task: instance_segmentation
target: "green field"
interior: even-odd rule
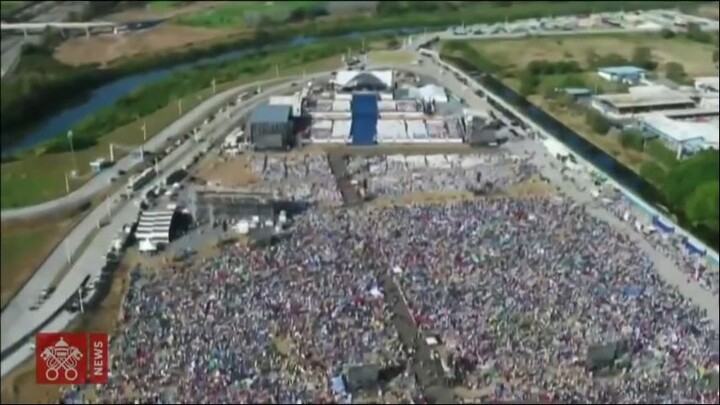
[[[27,1],[0,1],[0,12],[4,13],[12,11],[18,8],[23,6],[26,2]]]
[[[215,28],[244,27],[251,25],[252,19],[261,17],[269,19],[271,21],[279,21],[288,17],[293,10],[310,7],[316,5],[321,5],[325,2],[313,1],[305,1],[283,2],[242,1],[240,2],[229,2],[212,9],[195,12],[179,18],[179,22],[186,25],[198,27]]]
[[[149,1],[148,4],[148,8],[153,11],[160,12],[168,11],[182,7],[190,2],[184,1]]]

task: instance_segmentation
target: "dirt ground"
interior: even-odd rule
[[[23,364],[2,379],[1,398],[1,404],[43,404],[58,403],[61,386],[51,385],[38,385],[35,381],[35,368],[34,359]],[[89,331],[113,334],[117,331],[120,310],[125,294],[129,286],[129,270],[136,259],[129,257],[121,267],[116,272],[110,292],[99,308],[91,314],[87,314],[85,318],[80,320],[70,330]]]
[[[233,35],[241,36],[239,32],[217,29],[209,29],[189,27],[171,24],[163,24],[147,31],[126,33],[117,35],[109,34],[88,37],[77,37],[64,42],[56,48],[54,55],[56,59],[66,64],[73,66],[85,64],[98,63],[104,66],[111,62],[120,58],[144,54],[161,52],[184,47],[212,42]]]
[[[243,155],[230,158],[209,158],[204,161],[195,174],[197,178],[214,184],[217,183],[224,187],[241,187],[253,184],[259,181],[258,177],[252,172],[246,155]]]
[[[699,7],[697,14],[704,17],[711,18],[717,20],[719,19],[720,11],[720,7],[717,2],[713,4],[704,4]]]
[[[26,222],[4,223],[0,224],[0,231],[2,235],[0,242],[0,301],[3,306],[13,295],[30,277],[47,256],[55,247],[60,239],[72,228],[78,218],[75,217],[58,221],[48,220],[33,222]]]

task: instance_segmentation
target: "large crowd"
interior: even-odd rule
[[[479,191],[489,187],[501,189],[513,183],[522,181],[536,173],[525,161],[506,154],[481,154],[459,155],[455,154],[417,155],[398,155],[352,158],[348,163],[348,172],[357,180],[368,179],[368,192],[373,195],[387,195],[445,191]]]
[[[677,292],[660,281],[649,259],[628,239],[585,213],[583,209],[556,198],[544,199],[490,199],[444,205],[312,211],[296,218],[291,238],[265,248],[230,247],[219,256],[195,265],[174,265],[152,272],[134,272],[131,291],[125,304],[123,333],[113,341],[113,364],[110,384],[99,388],[98,400],[110,403],[154,402],[192,403],[335,402],[329,381],[347,365],[402,363],[407,355],[402,349],[378,278],[391,272],[397,278],[420,328],[440,335],[450,350],[476,366],[464,381],[470,389],[492,389],[494,400],[530,401],[540,395],[565,403],[684,403],[717,400],[717,387],[711,387],[709,376],[718,368],[718,335],[704,315]],[[628,341],[633,365],[620,375],[599,377],[580,366],[591,345]],[[403,377],[395,381],[407,402],[413,391],[412,379]]]
[[[326,157],[322,154],[298,154],[294,155],[266,154],[256,154],[251,157],[250,164],[252,172],[259,176],[260,181],[251,187],[253,191],[273,193],[279,198],[310,202],[324,205],[337,206],[342,203],[342,196],[335,186],[335,179],[331,171]]]
[[[689,250],[685,244],[682,237],[674,233],[669,233],[655,227],[647,216],[644,217],[635,213],[631,206],[630,202],[618,192],[606,199],[606,207],[618,218],[634,224],[647,240],[651,242],[655,248],[660,250],[675,263],[677,267],[687,274],[689,279],[695,280],[706,289],[716,295],[720,295],[720,273],[715,265],[709,263],[705,257]]]

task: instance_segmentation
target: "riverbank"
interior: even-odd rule
[[[101,157],[108,159],[110,143],[127,146],[138,145],[143,142],[142,123],[145,122],[148,138],[153,136],[178,118],[177,98],[182,99],[182,108],[186,113],[212,95],[211,80],[216,77],[216,93],[246,83],[272,78],[276,74],[274,66],[278,66],[278,73],[283,76],[337,69],[341,66],[340,54],[355,42],[343,42],[330,46],[288,51],[263,58],[228,64],[220,69],[197,69],[137,91],[130,97],[118,102],[116,106],[92,117],[79,126],[74,136],[75,162],[69,150],[69,144],[65,138],[47,143],[40,149],[21,155],[15,161],[2,163],[0,207],[9,208],[31,205],[56,198],[66,193],[65,174],[73,170],[76,162],[78,174],[70,183],[71,190],[80,186],[91,177],[89,162]],[[124,153],[116,149],[116,159]]]
[[[22,129],[27,130],[28,123],[36,123],[66,106],[66,94],[73,94],[76,98],[86,95],[90,90],[123,77],[235,52],[275,44],[291,42],[295,46],[312,42],[311,38],[326,38],[347,35],[382,33],[389,35],[399,35],[406,29],[420,29],[459,24],[470,19],[476,22],[491,22],[551,15],[555,16],[595,12],[669,7],[675,3],[666,1],[626,2],[621,4],[614,2],[593,1],[589,2],[545,2],[519,3],[510,7],[488,3],[468,9],[456,10],[448,9],[439,2],[425,2],[415,5],[410,4],[397,8],[384,5],[371,15],[346,15],[339,13],[330,20],[324,17],[279,25],[284,29],[270,32],[260,25],[249,38],[246,31],[242,36],[232,35],[224,40],[196,44],[180,51],[163,51],[150,47],[152,54],[117,59],[102,69],[92,65],[75,67],[50,65],[50,59],[46,59],[50,68],[23,73],[21,68],[15,80],[2,81],[2,125],[3,143],[9,145],[24,136]],[[52,50],[44,50],[44,57],[52,58]],[[219,57],[217,63],[226,59]]]

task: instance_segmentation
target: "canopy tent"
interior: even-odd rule
[[[658,216],[654,216],[652,222],[653,226],[658,229],[658,231],[665,233],[672,233],[675,229],[673,224],[669,223]]]

